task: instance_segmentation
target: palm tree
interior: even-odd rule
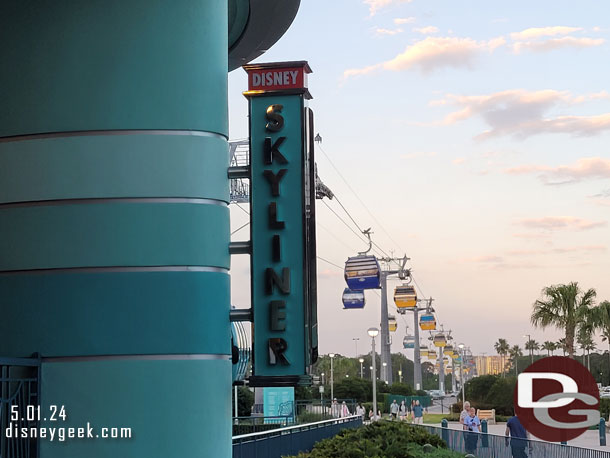
[[[551,341],[546,341],[541,345],[542,350],[546,350],[548,356],[552,356],[552,352],[556,350],[557,348],[556,343],[555,343]]]
[[[522,351],[519,346],[520,345],[513,345],[509,350],[509,352],[510,356],[515,368],[515,375],[517,375],[518,371],[518,357],[523,356]]]
[[[570,357],[574,359],[574,343],[577,325],[582,316],[593,306],[596,292],[593,288],[583,292],[579,287],[577,282],[573,282],[566,285],[556,285],[545,287],[542,291],[543,298],[536,300],[533,306],[533,310],[531,316],[531,323],[535,326],[544,328],[551,326],[562,329],[565,333],[566,345]]]
[[[609,345],[609,350],[608,355],[610,360],[610,301],[602,301],[599,305],[595,307],[594,312],[595,321],[597,329],[601,330],[602,340],[607,341]]]
[[[565,342],[565,338],[560,338],[556,344],[555,344],[557,349],[561,349],[563,353],[564,358],[566,353],[567,347]]]
[[[526,350],[529,350],[530,354],[531,357],[532,355],[532,361],[534,352],[540,349],[540,346],[535,340],[531,339],[526,342],[525,347]]]
[[[508,343],[506,339],[500,338],[499,339],[494,345],[494,349],[498,352],[497,353],[502,356],[502,370],[503,378],[505,375],[505,357],[508,353],[510,346]]]

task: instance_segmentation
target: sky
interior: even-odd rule
[[[501,337],[523,348],[526,333],[539,342],[561,338],[560,332],[533,328],[528,317],[544,286],[577,281],[584,289],[596,288],[599,300],[610,300],[610,2],[595,1],[383,0],[303,0],[295,21],[279,42],[256,62],[307,60],[313,71],[308,80],[317,129],[323,140],[316,152],[319,175],[362,228],[372,228],[374,242],[386,253],[407,257],[421,297],[432,297],[439,322],[474,353],[496,354],[492,345]],[[354,356],[371,350],[367,328],[379,325],[379,295],[368,290],[364,310],[343,310],[340,298],[345,285],[340,265],[367,246],[327,208],[349,220],[336,201],[317,202],[318,256],[318,273],[319,352]],[[229,74],[230,139],[247,138],[246,74],[241,68]],[[239,307],[249,307],[249,261],[246,256],[232,257],[232,303]],[[392,352],[404,351],[412,359],[412,350],[401,349],[405,332],[413,333],[413,315],[398,316],[398,331],[392,334]],[[247,214],[233,205],[231,211],[233,231],[247,222]],[[243,241],[248,235],[246,228],[232,237]],[[392,289],[400,282],[389,280]]]

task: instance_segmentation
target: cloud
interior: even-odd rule
[[[584,30],[579,27],[555,26],[551,26],[549,27],[529,28],[524,30],[520,32],[512,33],[510,35],[513,40],[518,41],[529,40],[544,37],[561,35],[565,35]]]
[[[410,3],[414,0],[364,0],[364,4],[369,5],[369,10],[370,16],[373,16],[380,10],[393,5],[404,3]]]
[[[525,50],[535,52],[546,52],[564,48],[585,48],[599,46],[603,44],[605,40],[600,38],[578,37],[569,35],[571,34],[585,30],[580,27],[556,26],[550,26],[548,27],[529,28],[519,32],[511,33],[510,37],[515,42],[512,46],[513,52],[517,54]]]
[[[557,38],[540,41],[527,41],[514,43],[512,49],[517,54],[524,50],[527,50],[535,52],[545,52],[563,48],[588,48],[602,45],[605,41],[603,38],[596,39],[585,37],[577,37],[567,36],[565,37]]]
[[[505,171],[509,174],[522,174],[541,173],[539,177],[543,183],[550,185],[571,183],[588,179],[593,179],[597,178],[606,179],[610,178],[610,159],[605,159],[598,157],[592,157],[588,158],[581,158],[571,165],[563,165],[556,167],[533,165],[528,165],[511,168]]]
[[[460,157],[453,160],[452,163],[456,165],[460,165],[466,162],[466,159],[462,157]]]
[[[592,221],[574,217],[562,216],[557,217],[552,217],[530,218],[522,219],[516,223],[518,224],[533,229],[540,229],[549,231],[560,230],[577,230],[579,231],[592,229],[606,226],[608,222],[602,221]]]
[[[511,135],[516,137],[523,138],[542,133],[566,133],[576,136],[591,136],[610,129],[610,113],[586,116],[567,116],[545,117],[546,113],[557,107],[581,103],[592,100],[610,98],[606,91],[573,97],[569,92],[548,89],[536,91],[528,91],[521,89],[513,89],[485,95],[466,96],[451,94],[446,95],[444,99],[431,101],[430,106],[441,106],[452,105],[460,108],[445,117],[442,124],[448,125],[474,117],[480,117],[491,127],[476,138],[483,139],[503,135]]]
[[[377,70],[399,71],[418,70],[425,74],[430,73],[441,68],[451,67],[458,68],[472,68],[474,61],[479,54],[485,51],[492,51],[502,43],[496,39],[487,42],[483,41],[479,42],[469,38],[445,37],[428,37],[406,47],[404,52],[390,60],[362,68],[349,69],[344,72],[344,79],[354,76],[367,74]]]
[[[506,255],[519,257],[522,256],[549,255],[555,254],[584,253],[598,253],[607,251],[607,247],[604,245],[587,245],[581,246],[562,247],[538,250],[516,250],[508,251]]]
[[[438,33],[439,29],[437,27],[433,26],[425,26],[427,27],[418,28],[414,28],[413,31],[426,35]]]
[[[375,31],[376,34],[381,35],[395,35],[403,32],[403,29],[399,28],[394,29],[378,28]]]
[[[408,17],[404,18],[396,18],[393,20],[394,24],[399,25],[407,24],[410,23],[414,23],[416,19],[415,17]]]

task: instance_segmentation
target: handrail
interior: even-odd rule
[[[233,440],[237,439],[241,439],[251,437],[256,437],[268,435],[273,435],[279,433],[283,434],[286,432],[291,432],[294,430],[307,429],[313,426],[316,426],[328,424],[340,424],[349,421],[363,418],[359,415],[350,415],[352,416],[338,418],[294,426],[284,428],[280,428],[267,431],[245,434],[243,435],[233,436]]]

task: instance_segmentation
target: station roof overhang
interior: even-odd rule
[[[229,0],[229,71],[236,69],[259,57],[278,41],[291,25],[297,13],[301,0]]]

